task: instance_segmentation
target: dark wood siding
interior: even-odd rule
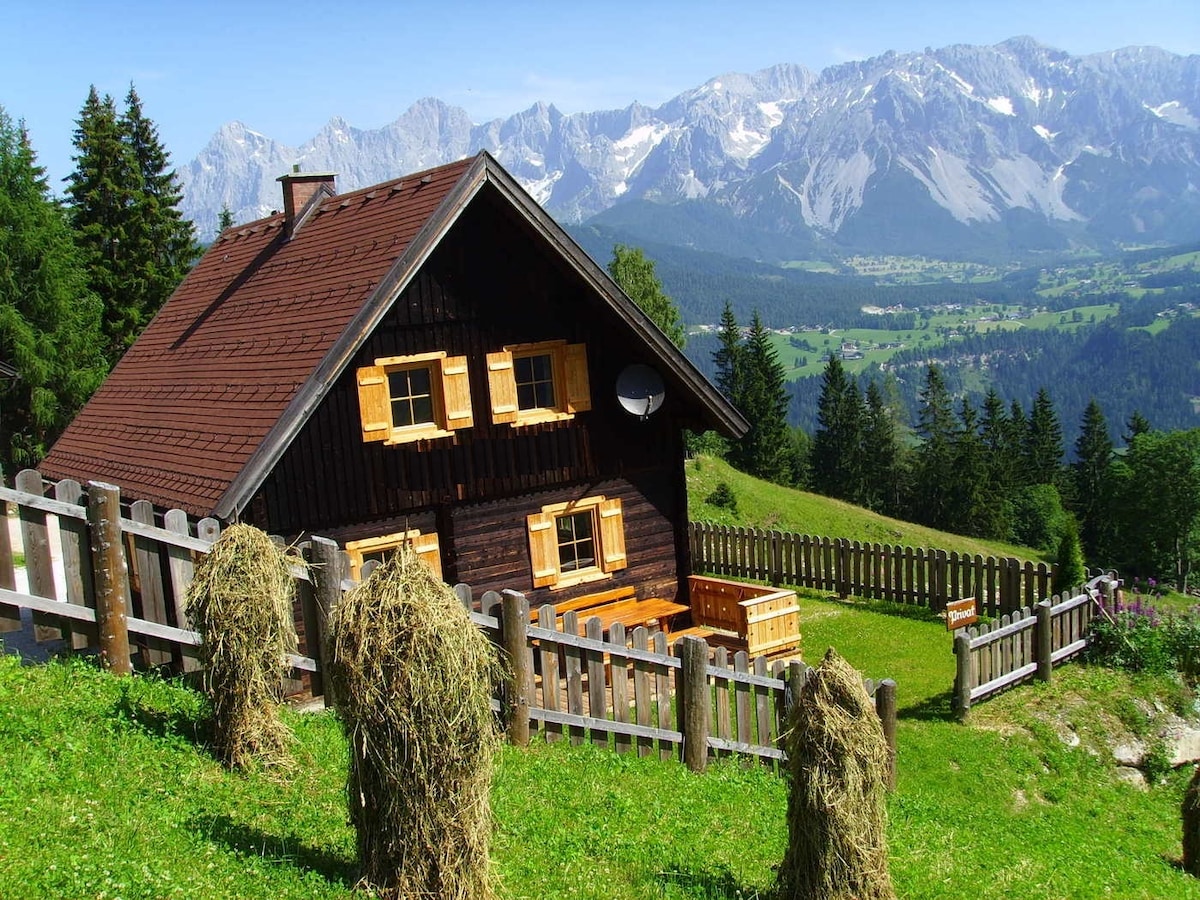
[[[446,577],[485,588],[529,586],[529,564],[523,517],[550,502],[602,492],[596,485],[612,484],[624,503],[631,564],[614,582],[673,586],[680,552],[686,553],[680,426],[692,413],[670,389],[662,409],[644,422],[621,410],[614,393],[617,374],[630,363],[656,363],[638,352],[627,330],[555,252],[499,207],[482,200],[471,205],[410,283],[293,442],[250,508],[259,525],[281,534],[322,533],[344,540],[394,530],[397,522],[433,519],[439,526]],[[432,351],[467,357],[475,425],[449,437],[392,447],[361,439],[355,370],[379,358]],[[486,356],[506,345],[556,339],[586,343],[593,408],[568,421],[516,428],[491,423]]]

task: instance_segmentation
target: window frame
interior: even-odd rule
[[[586,346],[582,343],[571,344],[563,339],[507,345],[501,350],[486,354],[492,417],[493,424],[508,424],[517,427],[567,420],[592,408]],[[539,356],[550,356],[555,406],[521,409],[519,400],[515,369],[516,360]]]
[[[456,430],[473,426],[467,357],[450,357],[444,350],[427,353],[377,358],[371,366],[360,367],[356,373],[363,441],[369,442],[379,441],[388,446],[452,436]],[[401,371],[412,371],[425,368],[429,373],[431,402],[433,409],[433,421],[397,426],[393,419],[389,375]]]
[[[346,542],[343,548],[349,560],[349,575],[352,580],[361,581],[361,570],[367,561],[364,557],[368,554],[375,554],[397,549],[405,543],[410,543],[418,557],[427,564],[438,580],[442,579],[442,573],[439,538],[436,532],[423,533],[418,530],[410,529]]]
[[[531,568],[534,588],[545,587],[556,590],[584,583],[612,578],[614,572],[627,567],[628,563],[625,541],[622,503],[620,499],[598,495],[577,500],[543,506],[539,512],[527,516],[527,533],[529,541]],[[583,512],[590,512],[592,516],[592,532],[596,559],[592,566],[564,571],[561,567],[557,523],[558,518],[577,515]]]

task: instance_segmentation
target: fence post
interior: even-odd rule
[[[876,710],[880,720],[887,750],[887,762],[886,781],[889,792],[896,789],[897,711],[896,680],[888,678],[881,681],[876,689],[875,700]]]
[[[954,709],[957,719],[961,722],[966,722],[970,707],[972,664],[970,645],[970,636],[965,630],[961,630],[955,635],[954,644],[954,652],[956,656],[956,674],[954,690]]]
[[[708,646],[704,639],[688,636],[681,640],[681,704],[680,715],[683,737],[683,761],[691,771],[703,773],[706,769],[708,750],[707,742],[710,728],[709,722],[711,702],[707,678]]]
[[[521,747],[528,746],[530,735],[529,699],[527,686],[531,679],[530,658],[527,652],[527,628],[529,620],[529,610],[527,598],[523,594],[506,589],[502,595],[502,610],[501,621],[502,645],[511,666],[511,677],[506,686],[506,705],[507,729],[510,743]]]
[[[310,576],[313,581],[316,612],[315,619],[316,631],[315,640],[310,642],[309,649],[318,661],[321,675],[320,685],[322,689],[326,707],[336,706],[338,700],[333,694],[326,667],[328,623],[329,615],[341,599],[342,561],[339,545],[328,538],[313,536],[309,543]]]
[[[1053,638],[1051,620],[1052,609],[1050,600],[1042,600],[1036,606],[1036,629],[1037,679],[1048,683],[1052,677],[1053,663],[1052,659],[1053,647]]]
[[[120,491],[116,486],[93,481],[88,484],[87,520],[89,529],[96,597],[96,610],[100,661],[104,668],[117,675],[130,675],[132,670],[127,619],[130,599],[120,520]]]

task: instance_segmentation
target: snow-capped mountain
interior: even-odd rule
[[[551,214],[570,224],[596,217],[670,241],[662,221],[716,216],[745,235],[781,236],[875,251],[943,253],[1061,247],[1076,240],[1137,242],[1194,240],[1200,233],[1200,56],[1181,57],[1149,46],[1076,57],[1022,37],[991,47],[959,46],[879,57],[829,68],[818,75],[798,65],[783,64],[752,74],[724,74],[653,109],[635,103],[626,109],[568,115],[542,103],[507,118],[473,125],[464,111],[433,99],[422,99],[384,129],[360,130],[337,118],[301,148],[288,148],[238,123],[225,124],[197,158],[180,170],[186,209],[202,236],[212,235],[219,209],[227,204],[240,222],[258,218],[279,206],[277,177],[299,163],[304,171],[336,171],[344,191],[487,149],[501,161]]]

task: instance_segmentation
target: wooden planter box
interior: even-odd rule
[[[795,591],[695,575],[688,576],[692,623],[699,632],[712,632],[704,635],[710,642],[747,650],[750,656],[798,656],[800,652],[799,607]]]

